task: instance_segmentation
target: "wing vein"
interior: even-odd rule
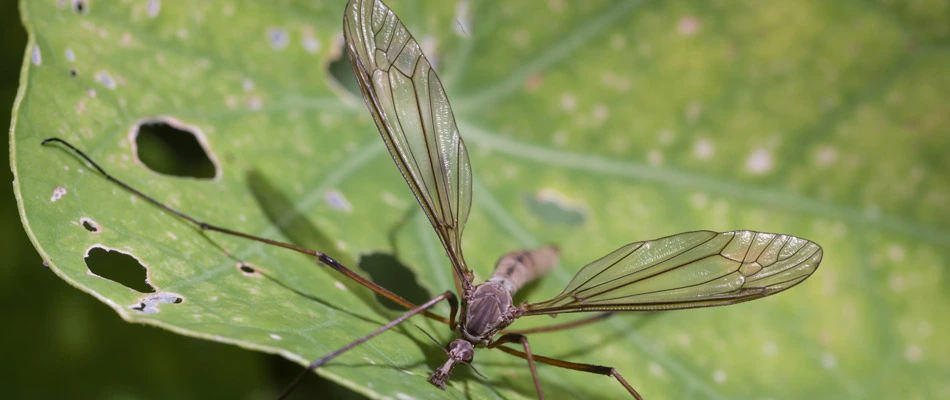
[[[634,311],[707,307],[739,303],[778,293],[800,283],[817,269],[822,252],[820,246],[802,238],[749,231],[739,231],[719,233],[704,231],[684,233],[650,241],[632,243],[620,248],[635,247],[633,252],[612,253],[583,267],[562,293],[547,301],[522,305],[525,315],[550,314],[602,310],[623,310]],[[767,250],[770,262],[774,254],[777,260],[747,273],[743,266],[756,263]],[[792,253],[785,258],[773,253],[772,245],[779,247],[775,240],[784,240],[780,247]],[[790,242],[801,248],[788,248]]]
[[[365,100],[390,154],[440,239],[452,265],[458,291],[471,287],[471,271],[466,267],[461,248],[461,237],[471,204],[471,179],[470,162],[441,82],[416,40],[399,19],[385,4],[377,1],[350,0],[344,15],[344,31],[345,47]]]
[[[661,264],[701,246],[713,239],[711,238],[692,247],[684,249],[676,253],[671,254],[667,258],[660,260],[629,273],[591,287],[593,289],[644,271],[652,269]],[[648,275],[628,283],[608,290],[614,290],[627,285],[643,281],[677,269],[683,266],[683,264],[679,264],[675,266],[652,275]],[[633,253],[632,251],[631,253],[605,268],[598,275],[608,270],[618,263],[623,261]],[[638,245],[637,250],[641,249],[643,247]]]

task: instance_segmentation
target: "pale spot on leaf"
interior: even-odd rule
[[[562,109],[566,111],[574,111],[577,106],[577,100],[573,95],[569,94],[564,94],[561,98],[560,104]]]
[[[675,133],[672,130],[666,129],[661,131],[658,135],[657,139],[660,144],[664,146],[667,146],[673,143],[676,137]]]
[[[344,211],[348,213],[352,212],[353,208],[351,204],[343,194],[343,193],[337,190],[328,190],[325,195],[325,200],[330,207],[334,209]]]
[[[892,261],[896,262],[900,262],[904,261],[905,257],[905,252],[903,247],[897,244],[889,245],[887,252],[888,258]]]
[[[647,157],[648,163],[652,166],[659,166],[663,164],[664,157],[662,152],[654,149],[649,151]]]
[[[51,202],[54,202],[58,200],[67,194],[67,189],[61,186],[57,186],[53,191],[52,195],[50,199]]]
[[[932,326],[929,322],[925,320],[920,320],[917,325],[917,332],[923,337],[928,337],[933,332]]]
[[[717,383],[721,384],[727,381],[727,375],[725,371],[721,370],[715,370],[713,374],[713,380]]]
[[[700,209],[704,208],[708,203],[708,196],[704,193],[695,193],[691,198],[691,203],[695,208]]]
[[[677,30],[680,35],[685,36],[691,36],[699,32],[701,28],[701,24],[699,20],[694,16],[688,16],[680,19],[677,24]]]
[[[651,374],[656,377],[663,378],[665,377],[665,372],[661,365],[651,361],[648,365],[648,369]]]
[[[611,37],[610,41],[610,45],[612,49],[616,50],[620,50],[626,47],[626,38],[618,34],[616,34]]]
[[[553,142],[555,146],[561,147],[565,146],[568,142],[569,137],[567,133],[563,130],[559,130],[553,133]]]
[[[39,46],[35,45],[34,44],[33,50],[31,56],[31,60],[33,64],[38,66],[42,64],[42,59],[41,52]]]
[[[702,114],[703,108],[702,104],[697,101],[693,101],[688,104],[685,113],[686,118],[689,123],[696,123]]]
[[[891,273],[888,278],[888,285],[890,289],[894,292],[898,293],[902,292],[906,289],[907,285],[906,279],[902,274],[898,273]]]
[[[512,43],[518,47],[526,47],[530,42],[530,33],[525,29],[519,29],[514,32],[511,37]]]
[[[284,49],[288,46],[289,42],[289,35],[285,29],[276,27],[272,27],[267,29],[267,36],[269,41],[272,48],[279,51]]]
[[[161,8],[161,4],[160,0],[149,0],[146,5],[146,13],[149,18],[153,18],[157,16]]]
[[[715,146],[711,141],[707,139],[702,138],[697,140],[694,144],[693,149],[693,153],[698,159],[702,160],[706,160],[712,157],[715,152]]]
[[[112,78],[108,73],[104,71],[99,71],[95,76],[95,80],[104,86],[109,89],[115,89],[116,85],[115,81]]]
[[[253,110],[253,111],[260,110],[262,106],[262,100],[259,96],[255,95],[254,95],[247,97],[247,105],[248,109]]]
[[[766,342],[762,347],[763,354],[770,357],[774,357],[778,352],[778,346],[773,342]]]
[[[822,366],[826,369],[833,369],[837,366],[837,362],[836,358],[833,354],[827,353],[823,353],[820,357],[820,361]]]
[[[904,352],[904,356],[908,362],[915,363],[920,362],[923,358],[923,351],[919,346],[915,345],[909,345]]]
[[[760,148],[753,151],[746,160],[745,166],[747,171],[753,174],[758,175],[764,174],[770,172],[774,167],[774,162],[771,153],[767,150],[763,148]]]
[[[838,153],[836,148],[829,146],[825,146],[818,148],[815,152],[815,160],[817,165],[822,166],[829,166],[833,164],[837,161],[838,157]]]
[[[603,104],[597,104],[593,110],[593,118],[595,122],[601,123],[605,121],[609,116],[609,110],[607,106]]]

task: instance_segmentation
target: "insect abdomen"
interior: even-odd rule
[[[546,246],[537,249],[517,251],[509,253],[500,258],[496,265],[495,271],[488,281],[502,283],[512,295],[525,284],[545,273],[557,263],[559,256],[559,250],[554,246]]]

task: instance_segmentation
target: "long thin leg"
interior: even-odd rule
[[[503,330],[501,334],[519,334],[524,335],[536,333],[552,332],[576,327],[599,321],[607,318],[613,315],[615,312],[605,312],[590,317],[564,323],[532,328],[517,330]]]
[[[505,351],[504,343],[520,343],[524,349],[525,358],[528,362],[530,371],[532,375],[533,381],[537,391],[539,400],[544,400],[544,396],[541,387],[535,364],[535,360],[531,351],[527,336],[519,334],[505,334],[489,344],[488,348],[500,348]]]
[[[626,381],[617,370],[611,367],[571,362],[538,355],[527,354],[523,352],[504,346],[497,346],[498,349],[521,358],[528,359],[532,359],[535,361],[563,368],[580,371],[604,375],[613,377],[637,400],[644,400],[637,391],[630,385]]]
[[[203,222],[163,203],[118,179],[108,173],[87,155],[76,147],[62,139],[53,137],[43,140],[41,145],[46,145],[55,142],[64,145],[82,158],[95,168],[103,177],[141,198],[173,214],[205,231],[212,231],[273,245],[315,257],[318,261],[360,284],[410,310],[417,309],[416,305],[400,296],[381,286],[361,276],[343,265],[323,252],[304,248],[291,244],[277,241],[240,232]],[[448,324],[454,329],[454,317],[457,311],[454,307],[451,312],[451,318],[446,318],[428,311],[423,312],[426,317]]]
[[[451,291],[447,291],[442,294],[415,308],[409,311],[372,332],[330,353],[319,359],[312,362],[307,369],[300,374],[295,379],[277,399],[284,399],[307,375],[317,368],[325,364],[334,358],[347,351],[361,344],[386,331],[403,322],[413,316],[422,313],[429,308],[443,300],[448,300],[453,310],[457,308],[457,299]]]

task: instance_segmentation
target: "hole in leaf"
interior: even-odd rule
[[[358,83],[355,78],[349,58],[345,54],[345,50],[342,48],[343,44],[341,40],[340,45],[340,51],[333,54],[339,54],[339,56],[330,62],[328,66],[329,75],[333,83],[344,89],[356,98],[362,98]]]
[[[402,296],[415,304],[421,304],[431,299],[430,293],[418,283],[415,273],[406,266],[399,262],[397,258],[389,254],[381,253],[372,253],[361,257],[359,263],[361,268],[369,274],[372,281]],[[381,295],[377,294],[377,299],[386,307],[393,310],[404,310],[406,309]]]
[[[525,195],[524,197],[527,207],[535,216],[548,223],[574,226],[581,225],[586,221],[587,208],[581,203],[569,199],[564,195],[549,189],[544,189],[533,195]]]
[[[80,222],[83,227],[84,228],[88,231],[93,233],[97,233],[101,232],[101,230],[97,223],[96,223],[90,219],[84,217],[80,219]]]
[[[87,9],[87,5],[85,1],[86,0],[72,0],[72,8],[76,13],[81,14],[86,14],[88,10]]]
[[[73,0],[73,11],[80,15],[89,13],[89,6],[90,5],[86,4],[86,0]]]
[[[154,293],[155,289],[147,281],[147,270],[138,260],[130,255],[116,251],[112,251],[99,247],[93,247],[87,253],[84,259],[88,269],[92,274],[115,282],[141,293]]]
[[[151,119],[138,123],[133,133],[137,157],[148,167],[156,172],[169,175],[202,179],[210,179],[216,176],[217,168],[205,148],[199,141],[196,135],[196,130],[172,119]]]
[[[70,67],[69,72],[70,77],[74,78],[78,76],[78,70],[75,69],[75,68],[71,68]]]
[[[245,275],[248,276],[254,275],[258,272],[257,271],[253,266],[247,263],[242,262],[237,264],[238,269]]]

